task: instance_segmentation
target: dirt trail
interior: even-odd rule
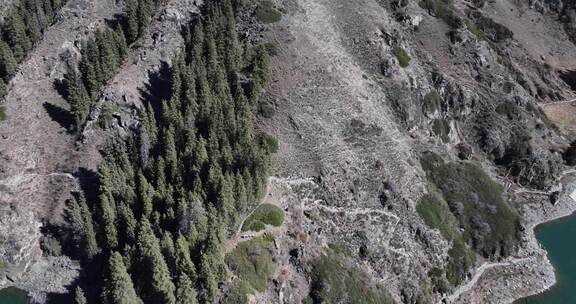
[[[531,257],[525,257],[523,258],[511,258],[504,262],[484,262],[481,266],[477,268],[472,278],[463,285],[460,285],[447,299],[449,303],[455,303],[455,301],[459,299],[460,295],[461,295],[473,288],[484,273],[486,271],[492,268],[499,267],[508,266],[525,262],[527,261],[536,260],[535,258]]]

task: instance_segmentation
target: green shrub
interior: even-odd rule
[[[258,19],[259,20],[264,23],[273,23],[277,22],[281,20],[281,13],[275,9],[273,3],[269,0],[263,0],[258,3],[256,10],[256,15]]]
[[[231,271],[235,273],[241,281],[246,282],[247,286],[240,286],[242,291],[246,292],[252,288],[260,292],[264,292],[270,282],[275,269],[275,265],[272,258],[273,239],[265,237],[261,237],[252,240],[240,243],[226,258],[226,263]]]
[[[1,106],[0,107],[0,121],[2,121],[6,119],[6,114],[5,107]]]
[[[221,304],[244,304],[248,303],[248,294],[252,293],[252,290],[249,284],[242,280],[238,278],[233,284],[228,291],[224,294]]]
[[[479,41],[484,39],[484,35],[482,31],[472,22],[470,20],[466,20],[465,23],[467,27],[467,28],[471,33],[475,35],[476,39]]]
[[[259,105],[259,112],[263,117],[267,118],[271,118],[275,115],[276,111],[274,107],[274,106],[267,102],[260,102]]]
[[[258,142],[262,148],[263,148],[268,152],[272,154],[277,152],[279,148],[279,145],[277,139],[273,136],[266,133],[258,133],[257,138]]]
[[[408,66],[411,60],[410,56],[408,55],[404,49],[400,47],[397,47],[393,49],[393,54],[395,55],[399,62],[399,65],[404,68]]]
[[[432,129],[435,135],[441,138],[441,140],[445,143],[449,142],[450,127],[448,123],[445,119],[434,119],[432,123]]]
[[[433,153],[426,153],[421,160],[422,166],[426,172],[429,180],[447,204],[451,213],[458,221],[463,233],[464,240],[478,253],[488,258],[496,258],[510,255],[516,250],[519,240],[520,223],[518,215],[505,201],[502,195],[502,187],[492,179],[478,164],[470,162],[444,162],[441,157]],[[454,255],[465,257],[465,253],[455,252]],[[453,250],[464,251],[454,247]]]
[[[328,244],[328,246],[334,253],[341,254],[345,256],[351,256],[353,255],[352,251],[346,244],[341,242],[336,242],[338,243],[332,243]]]
[[[442,19],[445,23],[453,29],[462,28],[463,22],[462,18],[458,16],[454,10],[452,0],[423,0],[418,3],[424,9],[425,9],[432,15]]]
[[[491,40],[495,42],[501,42],[505,40],[513,38],[513,32],[511,31],[503,25],[496,22],[490,18],[486,17],[481,13],[477,11],[472,11],[471,16],[475,22],[476,26],[483,32],[484,36]]]
[[[265,225],[270,225],[278,227],[282,225],[284,219],[284,215],[282,210],[276,206],[269,204],[262,204],[245,220],[241,231],[260,231],[265,229]]]
[[[373,284],[369,279],[366,274],[355,266],[350,264],[340,256],[330,251],[327,255],[322,256],[313,266],[310,297],[313,303],[334,303],[363,304],[379,304],[394,303],[384,287]]]
[[[505,81],[503,85],[503,89],[504,93],[509,94],[511,93],[513,88],[514,88],[514,83],[510,81]]]
[[[475,261],[475,255],[465,244],[463,236],[459,229],[459,223],[455,216],[452,214],[448,205],[432,184],[429,188],[430,193],[421,198],[417,206],[417,211],[420,216],[429,227],[439,230],[441,234],[444,238],[452,243],[452,245],[448,252],[449,257],[448,264],[446,271],[446,276],[449,282],[454,286],[459,285],[465,278],[468,271],[473,265]],[[444,274],[440,275],[434,274],[438,277],[432,279],[436,289],[441,290],[448,289],[445,286]]]
[[[440,106],[442,99],[441,97],[436,90],[432,90],[432,91],[425,95],[423,99],[422,100],[422,106],[424,113],[433,113],[437,111]]]
[[[443,270],[439,268],[435,267],[428,273],[428,274],[434,286],[434,290],[442,294],[446,294],[450,291],[449,290],[448,284],[444,276],[445,275]]]
[[[495,110],[498,114],[506,116],[510,119],[514,119],[520,116],[520,111],[518,107],[515,103],[506,101],[502,103],[497,106]]]
[[[267,51],[270,56],[276,56],[278,53],[278,46],[276,43],[270,42],[266,42],[268,43],[264,43],[264,47]]]

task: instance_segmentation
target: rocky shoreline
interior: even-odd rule
[[[563,188],[556,204],[551,204],[547,196],[535,194],[527,196],[527,202],[520,208],[526,233],[523,237],[522,245],[517,256],[511,258],[508,262],[493,264],[501,264],[486,270],[477,282],[466,291],[461,293],[452,303],[511,303],[519,299],[543,292],[555,285],[557,281],[554,268],[548,259],[546,250],[541,246],[536,237],[534,230],[538,225],[564,217],[569,216],[576,211],[576,201],[569,197],[576,189],[576,176],[567,176],[561,181]]]

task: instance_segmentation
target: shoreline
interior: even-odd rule
[[[576,175],[565,175],[560,181],[563,187],[557,202],[553,206],[543,195],[533,195],[526,197],[525,202],[518,210],[522,218],[526,231],[522,236],[522,244],[516,256],[512,256],[503,262],[509,262],[507,266],[500,263],[482,272],[474,285],[463,291],[453,298],[454,294],[450,295],[451,303],[512,303],[520,299],[542,293],[550,289],[557,283],[556,270],[549,260],[547,251],[541,245],[536,237],[535,228],[540,225],[570,216],[576,212],[576,201],[571,198],[570,194],[576,191]],[[523,259],[523,263],[513,264],[513,260]],[[472,276],[476,276],[480,268],[478,266]],[[466,281],[463,286],[470,281]]]

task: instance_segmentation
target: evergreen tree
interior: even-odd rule
[[[149,218],[152,212],[153,208],[152,201],[153,203],[153,191],[144,174],[140,171],[138,175],[138,187],[139,199],[141,203],[142,207],[141,214],[143,218]]]
[[[13,8],[8,14],[5,18],[5,21],[3,25],[3,32],[7,38],[7,42],[12,50],[16,59],[19,61],[23,59],[26,53],[31,47],[31,43],[29,39],[26,34],[26,26],[20,12],[17,8]]]
[[[196,281],[196,270],[191,258],[189,246],[188,242],[185,237],[179,234],[177,239],[175,245],[176,272],[184,274],[190,279]]]
[[[139,35],[138,12],[138,0],[127,0],[126,3],[125,13],[126,17],[126,22],[127,26],[126,29],[127,39],[129,42],[133,42],[137,39]]]
[[[14,73],[17,66],[17,62],[12,51],[8,45],[4,41],[0,41],[0,76],[3,80],[7,82]]]
[[[104,285],[101,297],[102,303],[107,304],[143,304],[142,300],[137,295],[134,289],[132,281],[125,266],[121,255],[116,252],[112,252],[109,259],[108,268],[104,281]]]
[[[89,107],[89,97],[83,84],[81,79],[76,71],[73,67],[69,66],[67,72],[64,76],[64,85],[66,90],[67,100],[70,106],[70,111],[73,116],[74,120],[74,126],[75,130],[79,130],[80,127],[83,123],[88,111]]]
[[[142,267],[146,271],[142,275],[142,288],[146,295],[145,300],[154,303],[163,303],[172,304],[176,302],[174,296],[175,288],[172,282],[168,268],[161,252],[159,243],[147,219],[142,219],[138,235],[137,248]]]
[[[72,236],[77,252],[76,252],[78,256],[91,260],[99,251],[96,241],[94,228],[92,223],[92,219],[90,211],[82,194],[80,194],[78,199],[74,198],[67,202],[67,206],[68,208],[66,213],[70,224],[71,224]]]
[[[197,298],[197,294],[190,279],[186,275],[182,274],[179,275],[176,283],[177,287],[176,292],[176,304],[198,304]]]
[[[112,197],[106,193],[102,193],[99,198],[100,202],[101,222],[103,226],[104,231],[104,235],[103,235],[105,247],[109,249],[113,249],[117,247],[118,243],[117,231],[116,226],[116,212],[115,203]]]
[[[85,199],[84,195],[81,194],[79,197],[78,204],[80,208],[83,225],[83,234],[84,238],[83,243],[85,257],[89,260],[92,260],[95,255],[100,251],[96,239],[96,235],[92,219],[92,215],[88,206]]]

